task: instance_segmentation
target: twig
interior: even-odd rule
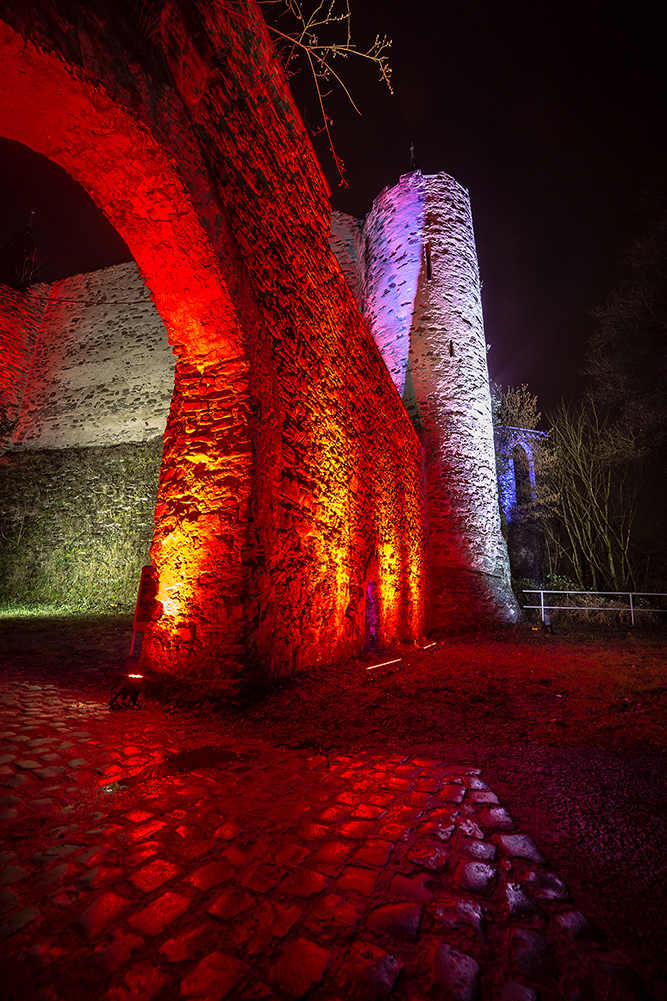
[[[326,113],[324,99],[329,95],[323,94],[321,82],[332,77],[338,82],[355,111],[361,114],[348,88],[332,65],[332,60],[339,56],[346,59],[349,54],[371,62],[379,68],[381,81],[385,83],[392,94],[391,69],[388,62],[387,51],[391,46],[391,40],[377,35],[371,47],[365,51],[357,49],[351,39],[351,12],[348,0],[344,0],[345,8],[343,13],[336,13],[338,0],[331,0],[327,9],[322,1],[317,4],[309,15],[304,13],[302,5],[296,0],[258,0],[259,3],[278,4],[297,21],[298,27],[294,33],[285,32],[267,23],[266,27],[271,34],[288,43],[290,48],[285,58],[286,66],[296,56],[297,50],[306,56],[315,87],[322,118],[322,126],[320,130],[325,132],[332,157],[338,171],[341,185],[345,185],[343,160],[336,153],[329,126],[332,121]],[[316,33],[320,29],[344,24],[346,28],[345,42],[321,43]],[[253,23],[255,19],[224,4],[218,5],[232,17]]]

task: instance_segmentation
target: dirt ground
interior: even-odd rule
[[[667,751],[667,631],[556,627],[555,634],[523,625],[515,628],[455,637],[430,637],[428,650],[405,646],[379,652],[369,659],[322,666],[255,696],[242,710],[244,732],[269,729],[274,741],[332,751],[379,745],[383,748],[446,742],[453,745],[480,744],[540,743],[550,746],[588,746],[612,750]],[[85,689],[111,685],[126,666],[132,624],[128,617],[102,617],[86,619],[0,619],[0,650],[4,672],[40,676]],[[181,703],[190,701],[199,718],[213,714],[233,721],[239,714],[205,698],[204,689],[193,689],[175,698]],[[400,663],[374,669],[374,665],[397,659]]]
[[[642,975],[656,999],[667,998],[667,852],[667,659],[665,655],[667,632],[586,626],[556,626],[553,634],[527,626],[474,635],[430,638],[436,645],[427,650],[408,647],[383,651],[371,659],[324,666],[287,682],[238,708],[209,700],[201,689],[182,691],[165,703],[147,702],[148,710],[179,716],[184,750],[212,744],[217,733],[226,739],[269,741],[277,748],[310,748],[329,756],[360,751],[420,754],[478,766],[520,825],[546,850],[569,882],[578,906],[597,917],[623,957]],[[84,692],[109,691],[126,669],[131,623],[127,617],[83,620],[0,620],[0,648],[3,677],[49,681]],[[368,667],[398,658],[400,663],[367,671]],[[628,998],[648,997],[630,984]]]
[[[436,648],[426,652],[396,649],[365,663],[357,662],[325,668],[292,682],[250,711],[246,721],[252,725],[271,725],[274,739],[307,740],[327,750],[381,742],[385,746],[440,744],[541,742],[553,746],[584,745],[610,749],[663,750],[667,747],[667,668],[664,655],[664,637],[622,633],[615,636],[595,635],[573,641],[570,637],[523,629],[510,634],[504,632],[438,640]],[[371,664],[403,656],[400,665],[366,671]]]

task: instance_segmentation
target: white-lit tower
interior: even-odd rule
[[[355,252],[362,311],[424,445],[428,503],[431,627],[450,630],[491,623],[517,621],[518,610],[511,588],[507,547],[501,531],[481,291],[469,193],[444,172],[428,177],[415,170],[378,196],[361,232],[350,217],[335,216],[334,229],[340,246],[344,229],[355,237],[347,243],[348,256]]]

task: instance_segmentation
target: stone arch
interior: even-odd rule
[[[512,451],[512,458],[516,503],[517,507],[524,507],[534,503],[533,490],[534,472],[531,476],[531,458],[523,444],[516,444]]]
[[[328,660],[357,654],[364,644],[360,595],[369,540],[364,526],[375,523],[380,574],[382,643],[422,636],[428,616],[426,529],[422,451],[390,377],[328,246],[328,190],[255,3],[247,1],[248,18],[217,4],[172,0],[154,32],[138,22],[136,6],[101,0],[94,7],[77,2],[56,13],[49,0],[22,9],[0,0],[0,18],[18,27],[21,39],[6,30],[8,97],[0,117],[8,134],[46,153],[80,179],[126,239],[150,287],[179,359],[162,463],[151,558],[160,574],[157,610],[142,647],[142,663],[182,678],[194,675],[221,694],[240,671],[274,679]],[[133,208],[135,168],[144,207],[137,220]],[[146,172],[171,190],[145,184]],[[127,197],[108,190],[115,176]],[[178,258],[184,269],[167,267]]]
[[[524,432],[516,437],[510,454],[512,479],[513,502],[508,514],[508,547],[511,565],[514,576],[538,584],[542,583],[541,554],[541,528],[536,496],[535,465],[533,450],[535,439],[534,433]]]
[[[178,355],[226,358],[243,355],[238,324],[221,266],[189,192],[169,152],[158,144],[146,127],[136,121],[100,87],[92,85],[56,56],[41,51],[0,21],[0,40],[4,57],[0,72],[3,101],[0,111],[0,129],[5,137],[22,142],[59,164],[86,189],[124,239],[140,267]]]
[[[129,246],[166,326],[177,359],[176,384],[165,440],[152,553],[160,578],[159,598],[163,611],[145,643],[144,658],[156,666],[169,662],[169,670],[182,674],[202,667],[201,649],[215,649],[216,664],[224,663],[239,647],[243,617],[233,610],[243,598],[246,573],[240,554],[247,541],[252,469],[248,366],[243,336],[229,287],[238,283],[233,250],[224,263],[202,220],[202,211],[170,152],[100,86],[94,85],[64,59],[40,49],[0,21],[0,134],[32,148],[60,165],[86,189]],[[192,625],[193,585],[206,581],[210,625]],[[235,416],[224,434],[211,433],[211,426],[222,410]],[[215,412],[202,405],[200,390],[203,380],[216,398]]]

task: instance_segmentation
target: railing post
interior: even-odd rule
[[[632,628],[635,624],[634,616],[633,595],[631,591],[629,595],[630,599],[630,603],[631,619]]]
[[[540,591],[541,609],[541,618],[543,623],[545,622],[545,618],[544,597],[544,591],[542,590]]]

